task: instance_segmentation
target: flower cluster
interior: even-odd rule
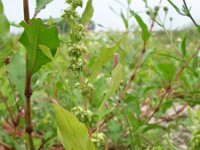
[[[92,136],[91,141],[96,144],[97,148],[98,147],[104,144],[105,142],[105,134],[103,133],[94,133]]]
[[[73,108],[72,107],[71,111],[79,120],[80,121],[84,123],[89,123],[93,120],[93,116],[94,116],[93,112],[89,111],[91,110],[87,110],[85,111],[81,106],[77,106]]]
[[[75,86],[76,88],[77,86],[80,90],[82,94],[83,95],[87,97],[90,97],[92,94],[94,89],[93,85],[88,81],[90,80],[86,80],[82,86],[80,83],[76,83]]]
[[[64,15],[63,13],[62,17],[67,20],[70,30],[69,32],[70,40],[68,47],[68,52],[70,60],[69,68],[74,71],[81,71],[85,62],[81,57],[84,52],[86,52],[87,48],[83,47],[80,43],[80,42],[85,35],[85,27],[81,24],[79,22],[80,17],[79,16],[76,10],[77,7],[82,7],[82,0],[66,0],[66,1],[70,6],[65,10],[64,11]]]

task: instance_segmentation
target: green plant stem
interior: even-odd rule
[[[198,27],[199,26],[194,19],[191,14],[189,9],[185,0],[183,0],[184,5],[186,9],[187,13],[186,15],[190,18],[196,27]]]

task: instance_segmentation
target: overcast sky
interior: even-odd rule
[[[96,24],[101,24],[107,28],[118,29],[123,30],[124,28],[123,22],[122,22],[121,18],[111,11],[110,6],[114,8],[116,11],[120,12],[120,10],[124,8],[118,4],[115,0],[93,0],[94,9],[95,9],[94,15],[92,19]],[[22,20],[23,20],[23,0],[2,0],[4,5],[4,11],[9,20],[18,23]],[[48,18],[51,16],[56,18],[60,16],[65,8],[67,8],[67,6],[64,2],[66,1],[64,0],[53,0],[53,2],[48,5],[47,6],[45,10],[42,10],[38,17],[44,18]],[[174,19],[173,26],[174,28],[178,28],[184,26],[186,26],[192,22],[188,19],[180,16],[170,7],[169,17],[173,17]],[[200,0],[187,0],[189,6],[193,7],[192,8],[191,10],[192,14],[197,21],[200,21]],[[144,12],[145,11],[144,6],[144,4],[142,0],[132,0],[131,8],[136,11],[140,12]],[[35,1],[37,0],[29,0],[30,12],[31,16],[33,15],[35,7]],[[148,0],[150,5],[153,7],[153,6],[157,5],[159,0]],[[173,0],[175,4],[179,4],[180,7],[182,3],[182,0]],[[143,13],[139,14],[143,17],[146,22],[148,22],[148,17]],[[167,0],[163,0],[162,6],[169,6]],[[126,4],[126,0],[118,0],[124,4]],[[83,9],[79,9],[79,13],[81,13]],[[88,0],[84,0],[84,5],[87,1]],[[161,13],[161,17],[163,17],[162,15]],[[16,29],[11,29],[14,30]]]

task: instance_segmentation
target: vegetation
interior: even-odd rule
[[[200,99],[200,69],[199,65],[200,49],[199,40],[200,26],[190,13],[190,8],[184,0],[182,9],[170,0],[168,2],[177,13],[190,19],[194,26],[183,30],[172,31],[167,29],[165,23],[167,19],[174,21],[168,15],[168,8],[162,6],[162,1],[154,8],[149,7],[150,1],[144,0],[147,15],[151,21],[150,25],[146,24],[137,12],[131,9],[132,0],[127,0],[126,12],[121,11],[119,15],[124,23],[126,31],[122,32],[112,31],[97,32],[86,29],[95,10],[92,5],[92,0],[88,0],[82,15],[77,14],[77,8],[83,5],[82,0],[66,0],[67,6],[59,20],[50,19],[44,22],[36,15],[53,0],[37,0],[35,13],[32,19],[29,15],[28,0],[24,0],[24,20],[19,24],[25,30],[17,36],[9,32],[11,25],[4,14],[3,5],[0,0],[0,100],[0,150],[20,150],[24,149],[31,150],[93,150],[98,149],[115,150],[196,150],[200,149],[200,113],[199,109]],[[162,30],[158,31],[153,30],[155,25],[161,26]],[[136,21],[139,26],[131,25],[132,20]],[[160,13],[165,13],[165,18],[160,18]],[[58,28],[66,33],[58,33]],[[61,29],[62,24],[67,30]]]

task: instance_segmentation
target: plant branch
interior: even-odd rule
[[[7,102],[7,98],[5,97],[4,96],[0,90],[0,97],[4,103],[9,114],[13,125],[16,126],[17,123],[16,122],[14,118],[13,112],[12,111]]]
[[[188,14],[186,14],[192,21],[196,27],[200,27],[199,26],[196,22],[194,18],[192,16],[189,9],[185,0],[183,0],[184,6],[187,12],[186,13]]]
[[[162,96],[158,105],[154,110],[153,112],[148,119],[148,121],[150,121],[160,109],[161,106],[164,100],[167,96],[167,95],[171,93],[172,89],[172,84],[177,81],[180,76],[181,75],[183,71],[191,61],[194,57],[197,51],[198,52],[200,49],[200,47],[197,48],[197,49],[189,59],[189,60],[185,62],[183,66],[180,68],[176,74],[175,78],[173,79],[169,85],[165,90],[164,94]]]

